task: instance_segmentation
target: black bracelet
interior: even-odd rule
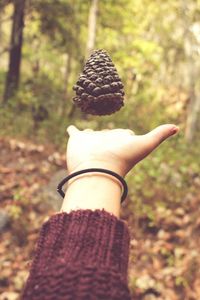
[[[64,199],[65,195],[65,194],[62,189],[63,185],[72,178],[81,174],[93,172],[97,172],[104,173],[111,175],[115,177],[120,181],[123,186],[123,193],[121,197],[121,203],[126,199],[128,192],[128,187],[126,181],[121,176],[114,172],[106,169],[98,168],[88,168],[90,169],[86,169],[75,172],[66,177],[58,184],[57,189],[58,192]]]

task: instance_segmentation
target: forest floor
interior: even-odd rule
[[[59,207],[60,203],[49,202],[43,191],[54,188],[52,184],[52,177],[65,169],[65,156],[61,154],[51,145],[39,145],[27,140],[23,141],[0,137],[0,232],[2,236],[0,243],[0,263],[1,267],[0,278],[0,300],[14,300],[19,299],[21,291],[28,275],[31,260],[34,256],[35,246],[42,223],[55,212],[55,207]],[[148,218],[134,215],[128,209],[128,205],[124,209],[124,216],[128,221],[131,232],[131,249],[129,269],[129,283],[133,299],[148,300],[200,300],[200,257],[199,253],[200,245],[200,197],[188,194],[181,207],[177,203],[177,207],[163,209],[159,207],[156,213],[156,218],[152,224]]]

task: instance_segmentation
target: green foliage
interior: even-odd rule
[[[20,206],[12,204],[14,205],[10,206],[9,205],[9,209],[8,212],[10,216],[13,220],[19,220],[22,216],[22,210]]]

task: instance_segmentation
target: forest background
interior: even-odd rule
[[[180,133],[166,142],[133,170],[127,177],[129,188],[129,196],[123,211],[123,217],[128,220],[132,232],[129,274],[129,284],[133,299],[150,300],[174,300],[178,299],[195,300],[200,299],[200,204],[200,67],[200,0],[116,0],[75,0],[0,0],[0,206],[0,231],[3,238],[0,243],[0,263],[2,267],[0,275],[0,299],[17,300],[28,274],[28,262],[34,254],[34,247],[40,227],[45,218],[59,208],[60,203],[54,194],[54,185],[65,173],[64,153],[67,139],[66,128],[69,124],[74,124],[80,129],[90,128],[97,129],[122,127],[132,129],[138,134],[143,134],[163,123],[174,123],[180,127]],[[72,88],[77,79],[86,59],[94,49],[103,49],[107,50],[116,66],[125,87],[125,106],[118,112],[110,116],[97,117],[83,114],[73,105],[72,99],[74,95]]]

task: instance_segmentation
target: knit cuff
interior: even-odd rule
[[[124,221],[118,219],[114,216],[104,210],[97,210],[93,211],[89,210],[79,210],[68,213],[60,213],[53,216],[46,222],[43,224],[38,242],[35,259],[33,260],[32,271],[39,269],[44,272],[50,265],[61,263],[70,266],[71,264],[83,266],[96,266],[99,268],[109,268],[121,273],[123,277],[127,277],[127,271],[129,247],[129,234],[127,226]]]

